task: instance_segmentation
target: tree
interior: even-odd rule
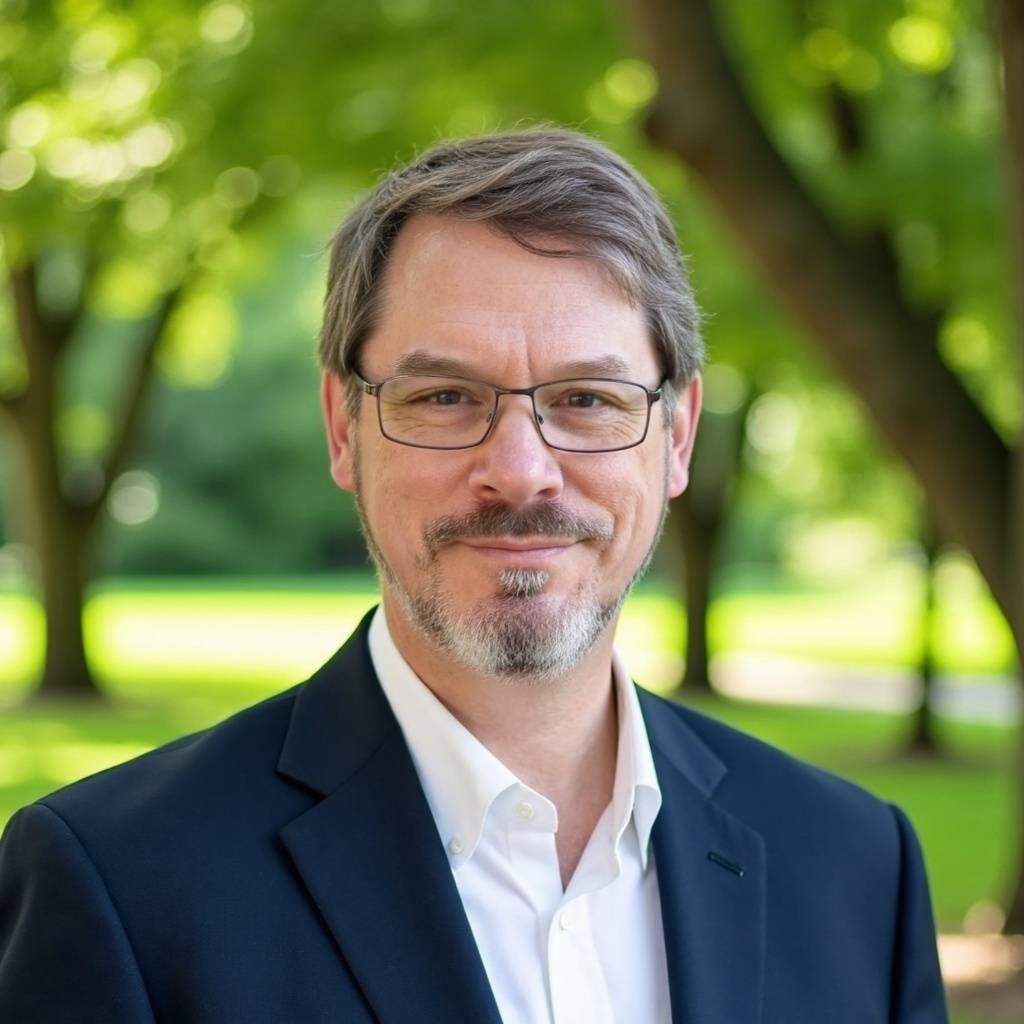
[[[15,454],[15,505],[8,520],[31,542],[48,626],[40,696],[97,696],[82,637],[82,608],[110,495],[137,449],[156,375],[208,384],[229,364],[233,335],[228,284],[259,234],[303,204],[294,199],[300,177],[306,202],[334,221],[343,202],[400,154],[432,140],[440,123],[463,133],[537,114],[543,92],[571,97],[567,106],[548,105],[549,115],[571,119],[578,92],[554,84],[580,77],[580,65],[607,66],[614,36],[579,3],[546,18],[544,5],[498,5],[475,23],[468,4],[314,4],[265,3],[255,11],[242,0],[214,0],[199,8],[182,0],[136,0],[116,6],[3,0],[0,33],[5,148],[0,154],[0,218],[9,315],[0,326],[0,408]],[[102,400],[79,401],[74,365],[86,361],[95,335],[120,339],[120,363],[110,369]],[[517,38],[547,75],[508,74],[504,53],[507,38]],[[286,81],[277,74],[283,58],[289,61]]]
[[[682,685],[682,694],[688,697],[711,693],[710,655],[708,639],[708,614],[718,562],[719,541],[741,470],[746,417],[754,397],[751,389],[738,372],[717,367],[706,375],[704,403],[687,490],[673,502],[671,519],[681,543],[687,618],[685,661]]]
[[[784,153],[772,125],[743,81],[721,25],[730,16],[730,43],[742,38],[742,7],[711,4],[708,0],[641,0],[621,5],[641,51],[657,70],[662,85],[646,127],[653,142],[677,155],[696,175],[768,290],[822,350],[866,406],[880,431],[916,475],[933,509],[940,533],[964,546],[974,558],[1007,619],[1019,651],[1024,650],[1024,575],[1021,571],[1024,527],[1024,446],[1011,447],[999,426],[944,355],[940,331],[962,296],[934,287],[924,301],[900,257],[896,234],[905,211],[883,201],[853,217],[819,179]],[[934,103],[956,104],[956,87],[948,78],[929,85],[911,81],[915,69],[924,80],[950,66],[953,48],[950,27],[933,8],[909,15],[895,5],[871,5],[870,12],[849,6],[801,3],[790,8],[794,19],[761,12],[759,26],[775,42],[789,30],[794,49],[808,35],[819,52],[820,81],[805,90],[840,142],[878,132],[887,117],[909,113],[887,93],[890,110],[869,103],[862,86],[870,76],[903,77],[902,92],[921,92]],[[1021,199],[1024,192],[1024,13],[1008,0],[997,5],[1005,76],[1006,122],[1015,241],[1024,238]],[[1024,862],[1010,900],[1007,929],[1024,932]],[[883,68],[873,53],[882,41],[909,68]],[[864,168],[864,175],[900,172],[883,157]],[[913,198],[890,177],[891,195],[913,207]],[[962,14],[947,8],[947,16],[969,22],[974,8]],[[759,17],[748,4],[747,20]],[[940,90],[953,86],[952,100]]]

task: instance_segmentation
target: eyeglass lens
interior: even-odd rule
[[[382,432],[392,440],[416,446],[444,448],[470,447],[483,441],[497,408],[498,394],[489,384],[459,378],[422,375],[392,377],[381,385],[378,395]],[[648,392],[639,384],[595,379],[577,379],[544,384],[534,392],[534,403],[539,429],[546,443],[554,447],[580,451],[606,451],[628,447],[639,442],[646,432],[649,413]]]

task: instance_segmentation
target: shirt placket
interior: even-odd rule
[[[553,1024],[614,1024],[610,1006],[610,999],[594,942],[590,921],[588,896],[583,895],[563,902],[552,916],[548,932],[548,962]]]

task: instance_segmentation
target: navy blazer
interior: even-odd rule
[[[118,1024],[157,1021],[178,1024],[371,1024],[500,1024],[500,1018],[447,859],[405,742],[371,667],[364,622],[346,645],[307,682],[199,733],[66,788],[18,812],[0,840],[0,1021],[9,1024]],[[663,800],[652,836],[661,896],[673,1018],[679,1024],[940,1024],[946,1017],[927,888],[919,847],[903,813],[848,784],[690,710],[640,691]]]

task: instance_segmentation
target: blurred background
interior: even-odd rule
[[[42,793],[212,722],[302,678],[334,651],[376,595],[350,500],[330,483],[318,407],[315,350],[329,233],[379,173],[441,138],[549,122],[579,128],[605,140],[649,177],[673,213],[707,322],[706,402],[690,491],[674,503],[655,567],[627,604],[619,638],[634,677],[860,783],[906,809],[923,840],[957,1024],[992,1024],[1024,1018],[1021,721],[1018,645],[1024,636],[1024,470],[1019,295],[1024,153],[1024,13],[975,0],[704,0],[353,0],[349,1],[0,0],[0,617],[0,821]]]

